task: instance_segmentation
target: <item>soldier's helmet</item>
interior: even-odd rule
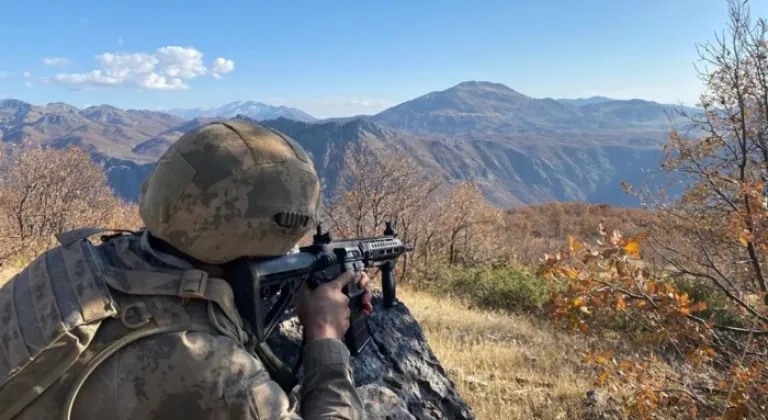
[[[140,195],[140,215],[148,231],[182,252],[202,262],[220,264],[242,257],[259,257],[284,255],[308,232],[316,226],[320,194],[320,184],[313,163],[301,146],[288,136],[261,125],[239,120],[228,120],[204,125],[185,134],[171,146],[142,185]]]

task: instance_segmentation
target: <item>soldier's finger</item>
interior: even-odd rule
[[[361,277],[358,283],[358,287],[362,289],[366,288],[370,282],[370,278],[366,272],[361,272]]]
[[[370,289],[366,289],[363,295],[362,300],[362,307],[363,311],[366,315],[370,315],[373,309],[372,302],[372,292]]]
[[[362,310],[365,315],[369,315],[372,313],[373,309],[373,307],[371,303],[366,303],[364,304],[363,305]]]
[[[340,290],[349,283],[356,277],[356,273],[352,270],[348,270],[340,275],[330,283],[334,288]]]

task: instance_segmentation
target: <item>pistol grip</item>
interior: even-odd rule
[[[311,290],[334,278],[342,272],[349,270],[355,272],[355,277],[347,285],[343,287],[342,292],[349,298],[350,320],[350,325],[345,334],[344,340],[346,345],[352,356],[357,356],[371,340],[367,327],[367,316],[362,310],[362,299],[365,289],[360,288],[358,284],[362,276],[362,270],[364,267],[360,261],[346,263],[335,272],[327,273],[319,273],[309,278],[307,282]]]
[[[362,310],[362,298],[366,290],[357,286],[362,276],[361,270],[356,270],[352,268],[355,272],[355,277],[344,289],[344,293],[349,297],[350,319],[350,325],[345,335],[345,343],[352,356],[357,356],[365,347],[370,342],[370,337],[367,327],[367,316]]]

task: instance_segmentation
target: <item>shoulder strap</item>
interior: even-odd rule
[[[173,296],[188,299],[200,299],[215,302],[224,313],[238,328],[242,328],[242,321],[234,304],[234,295],[231,287],[225,280],[208,276],[207,272],[200,270],[192,269],[179,273],[153,272],[134,270],[126,270],[111,266],[107,266],[104,271],[104,280],[111,287],[121,292],[134,295],[167,296]]]

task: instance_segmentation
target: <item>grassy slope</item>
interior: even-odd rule
[[[0,286],[1,286],[13,276],[19,270],[13,269],[11,269],[0,267]]]
[[[400,287],[397,294],[419,322],[431,347],[458,388],[460,393],[470,405],[478,418],[487,420],[596,418],[600,418],[602,408],[588,403],[586,394],[591,388],[593,375],[580,370],[581,360],[586,343],[578,337],[558,332],[545,322],[523,316],[507,315],[471,309],[457,300],[442,298]]]

